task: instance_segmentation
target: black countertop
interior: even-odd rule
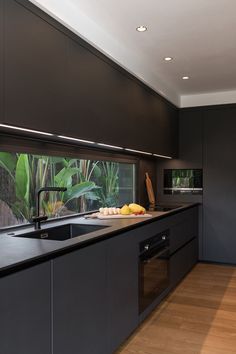
[[[154,216],[150,218],[124,219],[99,220],[97,219],[86,219],[83,217],[76,217],[48,223],[42,226],[42,229],[46,227],[51,227],[71,223],[110,226],[103,229],[63,241],[59,241],[40,239],[36,239],[17,237],[18,233],[33,231],[33,227],[27,227],[14,230],[15,236],[8,235],[12,231],[2,231],[0,234],[0,277],[23,268],[55,257],[59,255],[70,251],[113,236],[117,234],[121,233],[157,220],[165,218],[197,205],[197,203],[187,203],[176,209],[165,212],[148,212]]]

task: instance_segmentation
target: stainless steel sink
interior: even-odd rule
[[[37,230],[20,234],[12,234],[12,236],[17,237],[40,239],[52,240],[61,241],[80,236],[96,231],[97,231],[101,230],[109,226],[92,225],[76,224],[64,224],[66,225],[61,225],[44,229]]]

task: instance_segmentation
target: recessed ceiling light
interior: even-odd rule
[[[182,79],[185,80],[189,80],[189,76],[183,76]]]
[[[174,59],[171,57],[165,57],[164,60],[168,62],[168,61],[172,61]]]
[[[143,32],[147,31],[147,27],[142,25],[140,26],[139,26],[135,29],[139,32]]]

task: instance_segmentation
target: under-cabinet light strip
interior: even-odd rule
[[[39,135],[53,136],[53,134],[51,133],[44,132],[36,130],[32,130],[32,129],[25,128],[9,125],[4,124],[0,124],[0,127],[2,127],[16,130],[28,132],[32,133],[41,134]]]
[[[107,147],[117,149],[123,150],[125,148],[121,147],[112,145],[102,143],[98,143],[96,144],[100,146]]]
[[[169,159],[172,159],[172,157],[163,155],[155,154],[153,154],[153,156],[158,157]]]
[[[152,155],[152,153],[138,150],[131,149],[125,148],[126,152],[127,151],[143,154],[148,155]]]
[[[82,142],[82,143],[95,144],[95,142],[87,140],[80,139],[66,136],[60,135],[58,137],[63,139],[75,141]]]
[[[56,136],[59,138],[78,142],[90,144],[95,144],[99,146],[116,149],[129,151],[130,152],[152,156],[168,159],[172,159],[172,157],[164,155],[156,154],[139,150],[132,149],[120,147],[120,146],[111,145],[103,143],[97,143],[92,141],[71,137],[70,137],[62,135],[55,135],[51,133],[25,128],[10,125],[6,124],[0,124],[0,127],[16,130],[33,133],[41,135],[50,136]]]

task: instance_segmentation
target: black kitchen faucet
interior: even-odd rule
[[[35,215],[32,219],[33,224],[34,223],[35,230],[37,230],[41,229],[41,221],[45,221],[49,218],[45,215],[40,215],[40,196],[42,192],[63,192],[67,191],[67,188],[63,187],[42,187],[44,188],[40,188],[37,192],[36,201],[36,217]]]

